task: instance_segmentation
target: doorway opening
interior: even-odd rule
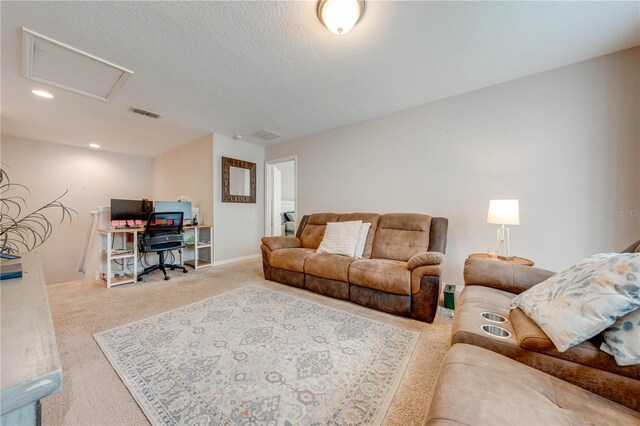
[[[265,195],[265,232],[266,236],[294,236],[296,232],[296,228],[298,220],[297,215],[297,160],[295,156],[280,159],[267,161],[265,163],[266,182]]]

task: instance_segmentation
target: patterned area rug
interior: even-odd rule
[[[258,286],[248,286],[149,318],[96,334],[95,339],[152,424],[217,425],[261,425],[380,424],[395,392],[418,338],[419,334]]]

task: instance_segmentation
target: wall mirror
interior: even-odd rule
[[[256,164],[251,162],[226,157],[222,157],[222,202],[249,203],[256,203]]]

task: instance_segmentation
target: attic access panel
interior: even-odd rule
[[[67,90],[99,100],[109,102],[113,99],[128,78],[134,73],[129,70],[25,28],[22,28],[24,49],[24,74],[25,78]]]

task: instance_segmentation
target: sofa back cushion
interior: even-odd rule
[[[317,249],[322,241],[326,227],[327,222],[337,222],[340,215],[333,213],[317,213],[309,215],[305,226],[300,236],[301,243],[303,248]]]
[[[381,215],[373,243],[372,258],[387,259],[406,261],[415,254],[428,251],[429,247],[429,240],[431,224],[431,216],[411,213],[391,213]]]
[[[343,213],[339,215],[338,221],[340,222],[355,221],[362,220],[363,223],[371,223],[371,227],[369,229],[362,258],[366,259],[371,258],[373,243],[380,217],[380,215],[376,213]]]
[[[429,252],[439,252],[445,255],[446,249],[447,239],[448,223],[448,219],[443,217],[432,217],[431,222],[430,234],[429,241]]]

